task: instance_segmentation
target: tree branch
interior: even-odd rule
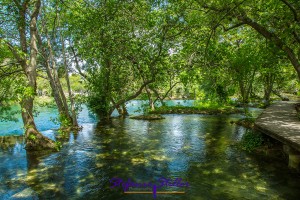
[[[6,72],[2,74],[0,74],[0,79],[5,78],[3,77],[7,77],[14,74],[21,72],[23,72],[23,69],[18,69],[20,70],[16,70],[11,72]]]
[[[18,52],[13,45],[9,42],[5,40],[4,41],[4,42],[8,47],[13,54],[15,58],[16,58],[18,62],[25,62],[25,60],[21,58],[21,57]]]
[[[172,89],[179,83],[181,82],[175,82],[168,90],[162,98],[160,97],[158,93],[155,89],[151,88],[150,89],[156,93],[157,97],[154,101],[154,104],[159,98],[162,103],[163,101],[167,96]]]
[[[285,0],[279,0],[282,1],[286,6],[290,7],[289,8],[292,12],[294,16],[294,20],[299,23],[300,23],[300,21],[298,17],[296,9],[287,1]]]
[[[244,25],[246,24],[242,22],[231,26],[227,28],[225,26],[221,25],[222,26],[224,31],[226,32],[232,29],[239,27],[243,25]]]
[[[296,41],[300,44],[300,38],[298,34],[294,31],[293,30],[293,34],[294,36]]]
[[[0,65],[0,68],[3,67],[15,65],[21,64],[18,62],[11,62],[9,63],[5,63],[7,64]]]
[[[148,85],[149,85],[149,84],[154,82],[154,79],[150,79],[152,80],[149,80],[145,82],[144,83],[139,89],[138,91],[137,91],[133,94],[124,99],[120,100],[117,102],[116,102],[114,106],[111,110],[113,111],[116,107],[117,106],[119,106],[127,102],[128,101],[133,99],[137,97],[141,94],[143,89]]]
[[[242,15],[238,15],[237,18],[242,22],[243,22],[251,27],[266,38],[267,39],[271,40],[278,48],[282,50],[286,53],[288,58],[291,62],[295,69],[298,75],[298,76],[300,80],[300,64],[294,51],[279,38],[278,36],[271,32],[263,26],[254,21],[250,18],[244,13],[242,11]]]
[[[78,58],[77,60],[77,55],[76,55],[74,47],[72,46],[70,41],[69,40],[70,46],[70,48],[74,56],[75,62],[75,67],[80,75],[85,79],[87,79],[87,76],[82,72],[80,68]]]

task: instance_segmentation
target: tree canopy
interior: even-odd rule
[[[262,1],[240,0],[186,0],[139,0],[135,1],[105,0],[101,1],[85,0],[31,0],[13,1],[1,0],[0,21],[0,101],[1,109],[4,113],[4,105],[12,102],[21,104],[21,110],[29,146],[36,143],[28,138],[41,137],[35,127],[32,109],[35,97],[46,87],[49,94],[54,99],[60,114],[61,125],[77,127],[75,100],[80,96],[84,96],[91,110],[101,118],[109,118],[116,108],[121,115],[127,115],[126,102],[138,98],[149,100],[149,106],[155,110],[155,102],[181,94],[181,98],[195,98],[223,103],[228,103],[232,97],[246,104],[254,98],[262,100],[269,104],[272,94],[282,97],[283,92],[296,93],[299,88],[300,68],[300,5],[298,0],[270,0]],[[50,141],[48,147],[53,147]]]

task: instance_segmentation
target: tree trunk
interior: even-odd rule
[[[59,79],[57,75],[57,70],[56,68],[52,51],[52,47],[49,39],[47,33],[47,28],[45,32],[47,36],[47,43],[49,50],[49,55],[47,55],[47,51],[46,50],[43,46],[41,37],[38,34],[38,41],[44,61],[44,64],[46,71],[50,84],[51,90],[52,88],[52,93],[60,115],[63,115],[71,119],[70,114],[69,116],[68,106],[64,103],[66,103],[66,99],[64,94],[63,92],[61,93],[62,90],[61,85]],[[52,59],[52,69],[50,62]]]
[[[123,105],[122,103],[122,107],[123,113],[122,112],[123,116],[128,116],[129,114],[126,107],[125,102]]]
[[[33,103],[34,97],[36,90],[36,77],[37,55],[38,51],[37,50],[37,25],[36,25],[40,7],[41,3],[40,0],[35,1],[35,8],[31,16],[30,23],[30,61],[28,66],[25,61],[25,63],[23,66],[28,82],[28,86],[31,90],[32,94],[24,96],[21,102],[22,116],[25,130],[26,146],[26,150],[42,150],[51,149],[51,150],[55,149],[55,143],[51,140],[38,132],[35,125],[32,111],[33,109]],[[21,36],[21,41],[25,40],[27,39]]]
[[[85,79],[87,79],[87,75],[82,72],[80,68],[78,58],[74,48],[75,47],[71,45],[73,44],[69,41],[70,48],[73,54],[75,63],[75,67],[80,75]]]
[[[270,97],[273,89],[274,79],[274,75],[271,73],[269,73],[265,75],[264,80],[264,99],[265,103],[263,103],[267,106],[270,105]]]
[[[149,90],[148,86],[146,86],[145,89],[147,93],[148,97],[149,105],[151,111],[154,111],[155,110],[155,106],[153,101],[151,97],[151,92]]]
[[[123,116],[123,111],[121,107],[120,106],[116,106],[116,108],[120,116]]]
[[[120,104],[116,104],[116,103],[113,98],[111,98],[111,102],[112,102],[114,108],[116,109],[120,116],[124,116],[122,117],[129,115],[126,108],[125,103],[121,105]],[[112,114],[111,112],[110,115]]]
[[[245,87],[244,83],[242,79],[239,79],[238,84],[239,82],[240,93],[242,97],[242,103],[244,104],[248,102],[245,102],[249,100],[246,98],[246,94]]]
[[[164,103],[164,99],[168,96],[168,94],[172,92],[173,88],[179,83],[181,82],[176,82],[172,85],[170,81],[170,86],[168,90],[163,96],[164,97],[160,97],[159,93],[153,88],[149,88],[156,94],[157,98],[154,100],[154,104],[158,101],[156,100],[160,100],[160,101],[163,107]],[[171,97],[172,99],[172,94]]]
[[[65,77],[67,84],[68,91],[70,103],[71,105],[72,121],[72,122],[73,127],[78,127],[77,117],[75,109],[74,101],[73,96],[71,89],[69,77],[68,70],[68,66],[66,57],[64,41],[63,38],[62,33],[60,33],[60,36],[62,48],[63,59],[65,71]]]
[[[287,97],[282,96],[280,93],[280,91],[272,90],[273,93],[280,98],[281,98],[282,101],[289,101],[289,98]]]
[[[66,117],[71,120],[72,119],[69,113],[69,111],[66,97],[65,96],[63,89],[61,85],[57,71],[56,65],[54,57],[51,43],[50,39],[47,34],[47,45],[49,49],[49,59],[51,60],[52,64],[52,69],[53,70],[49,69],[50,74],[52,74],[54,83],[54,90],[58,91],[57,92],[57,95],[59,95],[60,102],[58,103],[62,104],[63,107],[60,109],[63,111],[61,111],[65,116]]]
[[[125,98],[118,101],[119,102],[117,102],[113,104],[115,105],[110,108],[108,117],[110,117],[110,116],[114,110],[117,106],[123,105],[127,102],[139,96],[142,92],[145,87],[151,83],[155,82],[154,81],[154,79],[150,79],[152,80],[145,81],[141,87],[140,85],[140,88],[133,94]]]

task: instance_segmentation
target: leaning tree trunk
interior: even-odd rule
[[[76,114],[75,108],[74,101],[71,89],[69,77],[68,70],[68,68],[66,56],[64,42],[62,35],[62,33],[60,33],[60,36],[62,48],[63,61],[65,70],[65,77],[67,84],[68,91],[70,103],[71,105],[72,121],[73,128],[78,127],[77,115]]]
[[[71,116],[70,116],[65,96],[63,92],[62,91],[61,93],[62,89],[57,73],[57,71],[52,51],[52,47],[50,42],[50,38],[49,38],[47,33],[47,29],[46,28],[45,33],[47,37],[47,43],[49,50],[49,54],[47,54],[47,52],[42,42],[42,38],[38,34],[38,41],[41,52],[43,59],[44,66],[46,70],[47,76],[49,80],[50,86],[52,90],[52,94],[53,96],[58,109],[59,114],[68,117],[71,121]],[[51,65],[52,62],[52,67]]]
[[[124,102],[122,105],[122,112],[123,110],[122,115],[124,116],[128,116],[129,114],[125,104]]]
[[[59,97],[60,102],[57,102],[58,105],[58,103],[63,106],[59,107],[60,113],[64,115],[64,117],[66,117],[71,120],[72,119],[69,113],[69,111],[67,101],[61,84],[59,78],[57,71],[56,64],[54,58],[51,42],[49,37],[47,34],[47,43],[49,50],[49,57],[52,62],[52,70],[48,68],[50,75],[51,73],[52,77],[48,75],[48,77],[53,80],[53,86],[52,90],[55,91],[54,95],[57,95],[58,99]],[[48,74],[48,72],[46,73]]]
[[[53,141],[39,133],[34,122],[33,113],[33,103],[34,97],[36,90],[36,77],[37,55],[38,51],[37,50],[37,20],[41,3],[40,0],[35,1],[35,8],[31,16],[30,23],[30,60],[29,64],[23,62],[23,68],[27,78],[28,82],[28,88],[30,88],[30,94],[24,96],[21,102],[22,114],[23,123],[24,123],[26,143],[26,150],[39,150],[54,149],[57,147]],[[26,41],[26,38],[21,38],[21,40]]]
[[[239,20],[243,23],[248,25],[251,27],[267,39],[268,39],[271,41],[280,49],[285,53],[287,57],[290,61],[294,68],[298,76],[298,77],[300,81],[300,62],[297,55],[297,52],[295,51],[286,44],[283,40],[274,33],[268,30],[267,28],[260,24],[254,21],[250,18],[243,12],[242,15],[237,16],[238,20]]]

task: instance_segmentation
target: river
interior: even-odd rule
[[[159,178],[163,177],[175,180],[179,178],[189,183],[189,187],[181,188],[169,187],[161,188],[161,191],[181,191],[185,194],[157,194],[157,199],[189,199],[193,200],[210,199],[298,199],[300,195],[300,175],[288,169],[285,163],[279,160],[273,160],[267,157],[258,157],[241,150],[234,145],[238,142],[247,129],[229,122],[244,117],[240,115],[165,115],[165,119],[156,121],[144,121],[125,118],[113,118],[110,124],[97,123],[97,119],[84,107],[79,116],[79,122],[84,128],[77,134],[71,133],[69,137],[65,138],[61,151],[48,155],[37,155],[25,152],[23,137],[14,135],[21,135],[22,131],[14,126],[12,122],[0,122],[1,134],[7,137],[0,137],[0,199],[17,199],[21,197],[25,199],[101,199],[110,200],[153,199],[153,194],[125,194],[121,188],[111,188],[110,180],[115,177],[125,180],[129,179],[135,182],[156,182]],[[55,139],[57,126],[50,121],[48,117],[55,117],[58,112],[54,109],[44,108],[36,119],[39,128],[43,134]],[[129,112],[133,113],[141,103],[133,100],[129,105]],[[191,102],[178,102],[169,103],[190,105]],[[262,111],[253,109],[253,113],[257,114]],[[7,123],[11,123],[8,127]]]

